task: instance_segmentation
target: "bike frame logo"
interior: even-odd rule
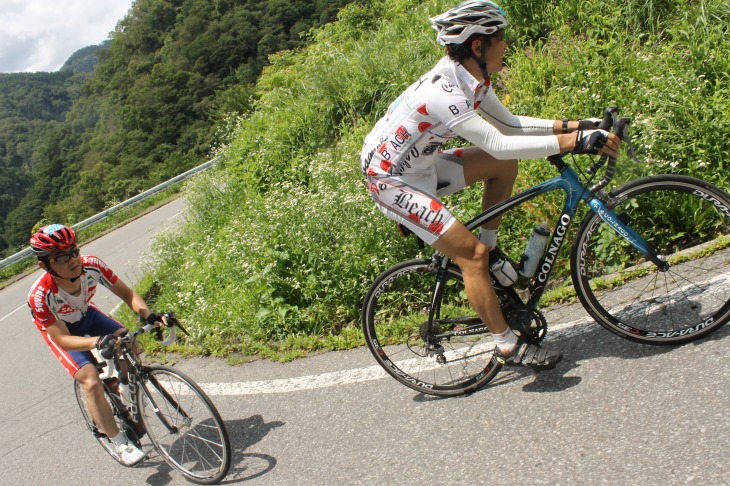
[[[697,195],[701,197],[711,203],[727,216],[730,219],[730,209],[724,205],[714,197],[712,195],[702,192],[698,190],[693,191],[693,195]]]
[[[138,387],[137,378],[135,373],[129,373],[129,385],[130,407],[133,420],[138,421],[139,419],[138,401],[137,398],[139,388]]]
[[[558,251],[562,245],[564,239],[573,217],[568,214],[563,214],[560,219],[560,223],[556,228],[549,247],[543,261],[538,278],[539,283],[545,283],[557,258]]]

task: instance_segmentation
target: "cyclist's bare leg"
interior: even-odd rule
[[[493,334],[499,334],[505,332],[508,327],[501,310],[489,276],[489,267],[488,250],[483,243],[461,223],[457,220],[441,238],[432,245],[435,249],[449,257],[461,269],[466,293],[470,304]]]
[[[488,273],[489,263],[487,247],[477,239],[475,235],[457,220],[443,236],[431,246],[446,255],[461,268],[466,293],[470,304],[491,332],[498,347],[495,351],[498,361],[503,364],[523,365],[535,369],[551,369],[563,358],[559,352],[544,349],[517,339],[509,329],[503,315]],[[504,332],[515,339],[511,347],[504,342],[500,344],[496,337]]]
[[[96,367],[92,364],[86,364],[80,370],[75,373],[74,378],[80,383],[85,394],[88,409],[91,416],[94,421],[109,438],[115,437],[119,432],[111,407],[105,398],[103,385]]]
[[[514,159],[510,160],[498,160],[475,146],[464,149],[463,161],[465,184],[469,186],[480,181],[484,181],[484,186],[482,198],[482,209],[484,210],[508,198],[512,193],[518,171],[518,161]],[[498,217],[483,225],[484,229],[497,230],[502,217]]]

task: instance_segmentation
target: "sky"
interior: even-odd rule
[[[0,0],[0,73],[25,72],[57,72],[72,54],[83,47],[100,44],[107,39],[119,20],[125,17],[134,0]]]

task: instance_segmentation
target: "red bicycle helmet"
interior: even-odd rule
[[[59,224],[54,224],[41,227],[38,231],[31,236],[30,241],[30,247],[33,254],[37,257],[44,257],[56,252],[72,247],[76,244],[76,237],[75,233],[70,227]]]

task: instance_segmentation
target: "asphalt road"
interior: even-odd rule
[[[730,326],[697,343],[676,347],[648,347],[626,341],[581,318],[580,309],[564,308],[562,319],[578,322],[551,333],[546,344],[564,351],[565,358],[555,370],[536,374],[526,371],[503,371],[487,388],[465,397],[439,399],[415,393],[383,375],[366,349],[328,353],[284,364],[261,361],[233,367],[218,359],[185,359],[175,364],[207,389],[225,421],[233,444],[233,466],[223,484],[278,485],[332,485],[355,484],[414,485],[530,484],[535,485],[730,485]],[[188,483],[152,452],[147,460],[131,470],[116,464],[87,433],[73,395],[70,376],[54,360],[32,323],[23,302],[36,273],[0,291],[0,391],[0,484],[47,485],[175,485]],[[178,201],[82,248],[83,253],[98,254],[130,284],[138,280],[151,233],[162,227],[174,227],[182,208]],[[107,311],[118,304],[107,291],[96,302]]]

